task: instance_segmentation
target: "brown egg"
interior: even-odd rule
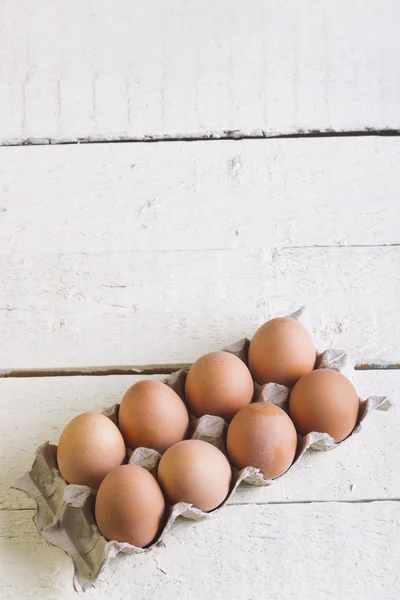
[[[145,469],[139,466],[128,464],[119,467],[110,472],[103,481],[97,493],[95,508],[95,516],[98,527],[106,539],[121,542],[126,542],[138,547],[144,547],[150,544],[156,537],[162,527],[165,515],[165,501],[161,490],[155,478]]]
[[[198,359],[189,370],[185,386],[185,396],[190,409],[196,417],[200,417],[206,414],[220,416],[229,422],[240,409],[251,402],[254,391],[254,384],[250,373],[243,361],[234,355],[227,352],[222,351],[207,354]]]
[[[284,385],[290,388],[304,375],[313,370],[316,358],[316,353],[311,336],[305,327],[296,320],[290,317],[284,317],[270,320],[261,326],[256,332],[250,344],[248,360],[251,373],[253,377],[259,384],[274,383]]]
[[[171,446],[186,437],[189,425],[189,416],[185,405],[181,398],[168,386],[162,382],[150,380],[143,380],[130,387],[122,399],[119,412],[119,426],[128,445],[133,449],[140,447],[152,448],[163,454]]]
[[[111,470],[122,464],[125,459],[126,451],[123,437],[115,424],[107,417],[99,413],[88,412],[80,415],[71,420],[62,432],[57,449],[57,457],[58,467],[63,478],[70,484],[81,484],[97,489],[104,478]]]
[[[287,471],[293,462],[297,446],[297,436],[295,428],[290,418],[282,409],[269,403],[261,402],[255,402],[244,408],[234,417],[228,429],[227,440],[227,446],[228,454],[232,462],[239,470],[248,467],[259,468],[265,479],[274,479]]]
[[[359,408],[359,401],[357,393],[350,381],[343,375],[335,370],[327,369],[318,369],[299,379],[293,389],[290,397],[289,408],[289,413],[299,433],[305,435],[313,431],[327,433],[338,443],[347,437],[355,427]]]
[[[174,504],[178,502],[186,502],[205,512],[215,509],[223,502],[229,493],[232,474],[228,460],[218,448],[206,442],[198,440],[185,440],[171,447],[161,459],[158,469],[158,478],[161,486],[170,504]]]

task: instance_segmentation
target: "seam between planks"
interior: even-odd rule
[[[225,505],[224,510],[227,509],[239,506],[264,506],[268,505],[275,506],[287,506],[306,505],[310,504],[314,505],[325,504],[348,504],[352,505],[361,504],[384,503],[388,502],[392,503],[396,503],[400,502],[400,498],[374,498],[372,499],[339,500],[311,500],[289,501],[274,501],[254,502],[250,501],[229,503]],[[18,508],[6,507],[4,508],[0,507],[0,513],[2,512],[31,511],[32,513],[36,512],[36,508]]]
[[[23,378],[56,377],[81,376],[100,376],[123,375],[169,375],[180,369],[189,369],[192,363],[180,363],[178,364],[150,365],[124,366],[76,367],[32,369],[10,369],[0,370],[0,378]],[[360,362],[356,363],[355,370],[361,371],[372,370],[400,370],[400,362],[392,362],[388,361],[372,360],[373,361]]]
[[[213,141],[276,139],[293,139],[337,137],[400,137],[400,129],[380,129],[366,128],[358,130],[335,131],[330,129],[326,130],[299,130],[287,133],[281,133],[258,130],[249,132],[238,130],[226,130],[221,132],[197,133],[187,135],[137,136],[93,136],[60,138],[42,137],[34,137],[0,140],[0,146],[60,145],[87,144],[122,143],[145,143]]]
[[[108,255],[123,255],[144,254],[148,255],[196,253],[199,254],[221,252],[229,253],[238,249],[233,247],[189,248],[184,247],[179,249],[171,248],[166,249],[144,250],[136,248],[129,250],[106,250],[102,251],[98,250],[91,253],[83,251],[56,252],[57,257],[72,256],[86,256],[91,255],[95,256]],[[400,247],[400,242],[394,242],[392,243],[362,244],[314,244],[310,245],[260,246],[251,246],[241,245],[241,251],[253,251],[268,250],[280,252],[281,251],[317,249],[329,249],[341,251],[342,250],[362,248],[392,248]],[[48,252],[35,252],[34,256],[48,256]],[[128,285],[109,285],[104,287],[124,288]],[[10,256],[10,253],[0,252],[0,256]],[[246,279],[257,279],[257,276],[250,276]],[[20,255],[20,253],[15,252],[16,257]]]

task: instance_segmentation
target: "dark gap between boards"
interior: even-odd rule
[[[149,136],[140,137],[130,136],[121,136],[113,138],[98,136],[93,136],[59,139],[44,137],[32,137],[20,139],[0,141],[0,146],[6,147],[21,146],[64,145],[121,143],[151,143],[174,142],[225,141],[255,140],[325,138],[346,137],[400,137],[400,129],[382,129],[366,128],[359,130],[336,131],[330,130],[298,130],[297,132],[278,134],[260,130],[253,133],[239,130],[227,130],[217,133],[179,135]]]
[[[192,365],[188,363],[182,363],[180,364],[136,366],[80,367],[44,369],[8,369],[0,370],[0,378],[23,378],[46,377],[90,376],[130,375],[168,375],[180,369],[188,369]],[[355,370],[360,371],[383,370],[400,370],[400,363],[396,362],[371,361],[371,362],[356,363]]]

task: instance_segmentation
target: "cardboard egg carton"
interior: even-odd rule
[[[68,485],[59,472],[57,465],[57,447],[47,442],[38,448],[31,470],[16,481],[12,486],[31,496],[36,502],[35,524],[44,539],[65,551],[71,558],[74,564],[74,586],[77,591],[83,591],[94,584],[100,573],[117,554],[139,554],[151,551],[155,547],[164,544],[170,529],[178,517],[195,520],[214,517],[230,499],[241,482],[257,486],[269,486],[279,479],[266,480],[258,469],[250,466],[239,471],[232,465],[232,483],[230,493],[220,507],[209,513],[205,513],[189,504],[182,502],[168,507],[165,524],[156,541],[144,549],[125,543],[105,540],[97,527],[94,516],[95,491],[83,485]],[[227,425],[222,418],[206,415],[197,420],[191,415],[191,438],[206,441],[216,446],[226,454],[225,443]],[[329,349],[317,354],[316,369],[330,368],[341,372],[351,380],[354,365],[343,350]],[[296,456],[290,469],[281,477],[290,476],[290,470],[308,450],[330,450],[338,446],[328,434],[313,432],[303,437],[299,435]],[[261,386],[256,383],[253,401],[271,402],[288,412],[290,390],[284,386],[272,383]],[[359,399],[358,418],[353,432],[340,445],[361,431],[365,419],[374,409],[388,410],[391,404],[387,397],[372,396],[364,400]],[[133,451],[127,448],[128,463],[142,466],[156,476],[161,455],[155,449],[139,448]],[[163,380],[185,401],[184,391],[187,372],[181,369]],[[249,340],[243,339],[224,350],[234,354],[247,364]],[[119,404],[115,404],[103,413],[118,425]],[[303,308],[290,316],[307,326],[307,316]]]

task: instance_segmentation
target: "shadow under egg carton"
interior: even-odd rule
[[[153,548],[162,545],[169,531],[178,517],[194,520],[212,518],[227,504],[241,482],[257,486],[269,486],[279,479],[266,480],[256,467],[248,467],[239,471],[232,465],[232,483],[230,492],[224,502],[212,512],[206,513],[186,503],[179,503],[168,507],[164,526],[155,542],[145,548],[139,548],[126,543],[105,540],[97,527],[94,516],[94,505],[96,492],[85,486],[77,485],[68,485],[62,477],[57,466],[57,446],[45,443],[38,450],[31,470],[16,481],[12,487],[25,492],[35,500],[37,509],[34,521],[44,539],[65,551],[74,562],[74,586],[79,592],[92,586],[108,563],[119,553],[136,554],[148,552]],[[331,450],[362,430],[363,421],[373,409],[388,410],[391,404],[387,397],[372,396],[364,400],[359,399],[359,410],[356,425],[351,435],[339,444],[335,444],[332,438],[326,433],[313,432],[303,437],[299,435],[296,456],[291,467],[282,477],[287,476],[291,469],[308,450]],[[206,415],[197,420],[190,414],[191,438],[205,441],[214,445],[227,455],[225,445],[227,425],[222,418]],[[284,386],[272,383],[261,386],[256,383],[253,401],[271,402],[288,412],[290,390]],[[328,368],[337,370],[350,378],[353,367],[346,353],[341,350],[329,349],[317,355],[316,368],[321,369]],[[133,451],[127,448],[128,463],[142,466],[156,476],[161,455],[153,449],[139,448]],[[184,390],[187,371],[179,370],[163,380],[185,401]],[[245,338],[224,350],[234,354],[247,364],[249,340]],[[117,425],[119,404],[108,409],[103,413]],[[304,311],[302,309],[291,315],[300,321]]]

